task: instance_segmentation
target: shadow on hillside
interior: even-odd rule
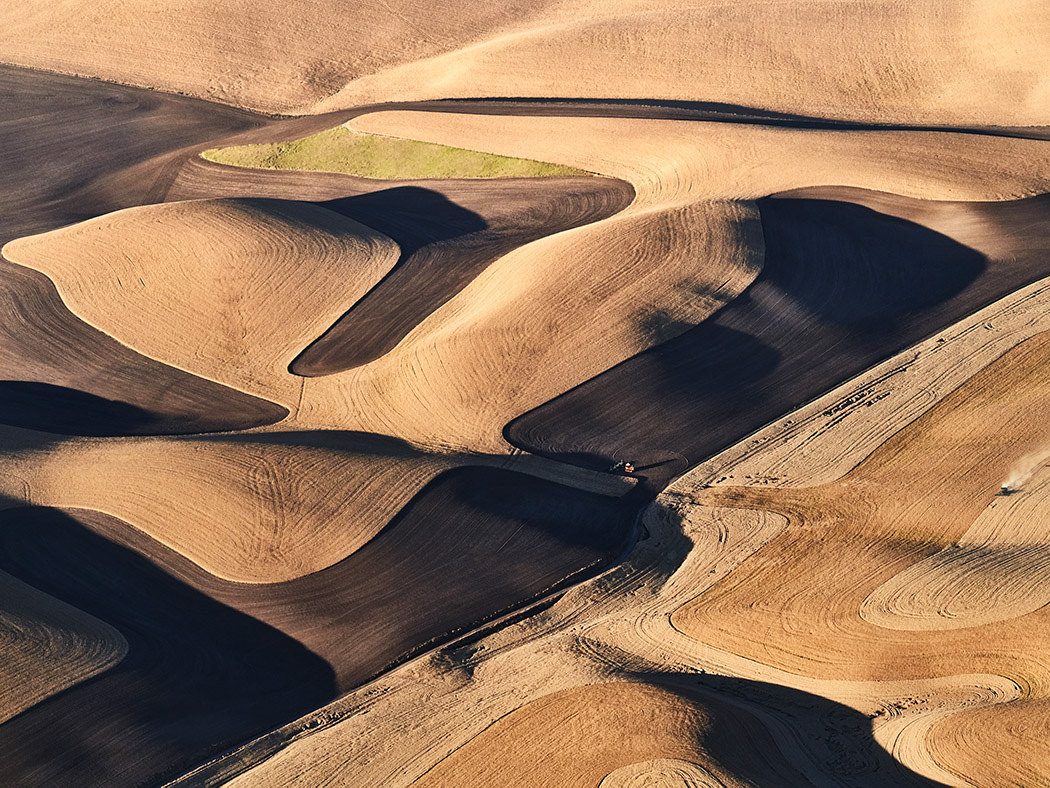
[[[305,376],[327,375],[366,363],[386,353],[431,312],[468,284],[489,262],[488,258],[474,259],[470,249],[454,248],[455,255],[442,247],[446,242],[465,236],[482,235],[473,244],[484,246],[487,224],[483,217],[458,205],[437,191],[413,186],[402,186],[318,203],[317,204],[382,232],[398,243],[401,253],[394,267],[323,334],[294,359],[289,368],[292,373]]]
[[[418,186],[400,186],[321,202],[317,205],[355,220],[392,238],[401,249],[401,264],[423,247],[437,242],[444,241],[486,229],[488,225],[482,216],[455,203],[439,192]]]
[[[243,445],[273,445],[297,448],[317,448],[351,452],[368,455],[404,459],[432,456],[426,452],[397,437],[378,433],[350,430],[279,430],[268,432],[262,432],[194,435],[190,436],[173,436],[175,440],[191,442],[236,444]]]
[[[901,318],[951,299],[979,278],[987,269],[984,255],[922,225],[849,202],[803,199],[766,199],[760,202],[766,247],[766,265],[759,279],[818,317],[821,321],[847,327],[860,339],[894,331]]]
[[[827,118],[782,112],[726,102],[675,100],[651,98],[515,97],[498,97],[476,98],[467,97],[442,99],[423,103],[420,108],[451,112],[464,111],[480,114],[538,116],[612,117],[716,122],[819,130],[890,131],[938,131],[1039,140],[1050,139],[1050,127],[977,126],[973,127],[877,123]]]
[[[4,784],[33,785],[144,784],[173,776],[217,751],[306,713],[335,697],[333,669],[290,637],[185,585],[139,554],[99,535],[60,509],[17,508],[0,512],[0,570],[115,627],[129,643],[129,653],[116,667],[50,697],[0,725],[0,775]],[[106,517],[84,511],[78,517]]]
[[[149,408],[119,399],[113,399],[72,387],[32,380],[0,380],[0,424],[60,435],[90,437],[181,435],[251,428],[278,422],[288,415],[287,409],[277,404],[150,360],[160,368],[141,370],[148,382],[141,386],[125,384],[123,388],[136,401],[154,406]],[[83,383],[89,386],[101,380],[105,389],[120,390],[119,376],[127,374],[126,370],[100,368],[82,372]],[[162,379],[170,374],[171,380],[166,382]]]
[[[159,420],[155,413],[125,402],[108,399],[80,390],[41,382],[0,380],[0,422],[13,426],[59,434],[101,437],[141,434]]]
[[[589,577],[620,558],[632,538],[640,499],[604,497],[506,469],[464,466],[441,474],[424,487],[369,543],[331,567],[280,583],[248,584],[223,581],[124,522],[98,512],[23,507],[0,511],[0,569],[116,628],[129,641],[129,654],[119,665],[43,701],[0,726],[0,777],[13,784],[136,784],[156,781],[187,771],[223,749],[294,720],[413,655]]]
[[[607,218],[625,208],[634,197],[633,187],[619,180],[586,176],[565,178],[520,178],[483,180],[451,180],[444,188],[482,213],[465,208],[438,191],[407,185],[317,204],[357,220],[392,237],[401,247],[401,257],[391,271],[290,365],[293,373],[308,376],[331,374],[368,363],[392,350],[414,327],[475,280],[494,260],[534,240]]]
[[[989,272],[985,256],[932,229],[853,204],[826,200],[768,199],[759,201],[766,243],[765,264],[760,274],[740,296],[694,328],[629,359],[510,422],[503,432],[508,441],[519,448],[570,462],[581,456],[641,458],[660,452],[678,454],[695,464],[981,305],[993,296],[985,293]]]
[[[758,739],[768,734],[767,725],[749,709],[769,713],[793,733],[792,742],[804,749],[802,761],[810,757],[833,784],[862,788],[882,788],[887,785],[935,788],[944,784],[917,774],[892,757],[873,737],[871,719],[852,708],[823,697],[781,685],[713,674],[644,672],[626,674],[633,680],[664,687],[723,709],[725,714],[715,713],[715,723],[702,743],[715,761],[749,784],[794,786],[810,782],[798,774],[771,779],[769,768],[773,757],[755,746]],[[743,716],[747,715],[739,730],[736,725],[719,725],[717,720]],[[786,742],[779,740],[775,744],[781,749]]]
[[[640,466],[653,464],[669,454],[690,462],[681,449],[688,446],[692,436],[709,432],[766,398],[763,382],[774,373],[782,359],[781,352],[751,334],[706,321],[651,350],[641,353],[541,406],[510,421],[502,432],[511,445],[560,461],[589,468],[607,467],[618,459],[630,459]]]

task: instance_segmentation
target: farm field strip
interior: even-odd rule
[[[1044,682],[1018,638],[1013,662],[977,659],[926,669],[932,658],[906,657],[918,631],[933,651],[958,639],[959,622],[1007,635],[1041,620],[1042,543],[1034,526],[1046,481],[1035,468],[1023,497],[987,501],[1011,467],[1040,449],[1047,280],[1048,167],[1042,130],[815,124],[812,118],[712,103],[492,100],[365,105],[302,118],[275,118],[138,88],[1,67],[0,86],[19,97],[0,135],[25,156],[52,145],[60,150],[44,170],[15,165],[0,225],[0,308],[8,317],[0,360],[0,580],[10,591],[0,612],[0,645],[32,687],[31,701],[0,706],[0,775],[19,784],[154,782],[186,775],[254,784],[308,779],[456,784],[487,769],[509,785],[531,769],[612,786],[659,778],[736,783],[827,776],[838,766],[862,780],[942,781],[992,768],[956,742],[980,737],[985,716],[1011,726],[1041,720]],[[345,122],[350,129],[565,167],[548,178],[375,180],[351,175],[226,167],[198,157],[205,148],[297,139]],[[440,644],[543,598],[544,610],[449,649]],[[814,666],[816,643],[830,643],[849,676]],[[966,594],[952,582],[1004,577],[1000,594]],[[827,582],[844,588],[832,622],[815,609]],[[584,769],[558,742],[576,736],[596,742]],[[935,524],[923,495],[936,486],[955,518]],[[903,661],[849,662],[862,640]],[[34,657],[49,638],[59,645],[45,681]],[[761,637],[795,614],[802,620],[774,646]],[[241,742],[281,734],[290,745],[275,751]],[[653,724],[651,741],[624,739],[624,729]],[[631,479],[605,473],[627,458],[639,468]],[[1020,781],[1036,773],[1020,752],[1011,767]],[[370,731],[352,710],[384,710]],[[390,748],[411,728],[414,750]],[[808,608],[790,595],[809,581]],[[987,423],[976,403],[1000,409]],[[508,736],[523,743],[496,758]],[[979,468],[963,454],[981,444]],[[1002,441],[989,425],[1011,423]],[[884,519],[865,514],[883,500]]]

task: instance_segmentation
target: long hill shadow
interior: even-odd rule
[[[66,308],[50,280],[40,273],[0,260],[0,356],[0,423],[65,434],[92,436],[195,433],[243,429],[274,423],[289,415],[287,409],[277,404],[200,377],[142,355],[80,320]]]
[[[179,774],[234,744],[302,716],[414,654],[599,571],[620,555],[631,536],[640,500],[608,498],[504,469],[465,467],[435,477],[371,542],[332,567],[290,581],[271,584],[244,584],[222,580],[123,521],[97,511],[26,508],[0,511],[0,569],[116,627],[130,643],[129,655],[115,668],[44,700],[0,726],[0,781],[21,785],[143,784]]]
[[[219,580],[183,557],[121,526],[110,538],[138,540],[136,549],[155,557],[166,570],[198,589],[295,637],[333,666],[340,691],[356,686],[412,653],[510,610],[570,581],[577,582],[618,556],[630,536],[640,502],[633,498],[609,498],[511,471],[487,467],[463,467],[444,472],[429,483],[368,543],[335,565],[293,580],[270,584],[238,584]]]
[[[287,408],[156,362],[151,362],[160,374],[144,379],[141,385],[129,384],[119,389],[104,383],[100,390],[114,398],[67,386],[32,380],[0,380],[0,424],[64,435],[101,437],[198,434],[255,427],[278,422],[288,415]],[[94,380],[77,381],[90,387]]]
[[[46,383],[29,381],[0,381],[0,423],[52,433],[85,436],[114,436],[140,434],[159,421],[156,413],[126,402],[108,399],[78,390]]]
[[[365,364],[392,350],[416,325],[462,290],[501,255],[541,237],[602,219],[623,209],[633,197],[633,189],[624,182],[606,178],[578,177],[570,178],[523,178],[457,183],[454,193],[468,193],[477,212],[464,207],[441,192],[417,186],[403,186],[317,203],[394,238],[401,248],[401,257],[390,272],[290,364],[290,372],[306,376],[328,375]]]
[[[462,207],[437,191],[417,186],[399,186],[393,188],[319,202],[318,205],[365,224],[393,238],[398,244],[402,252],[401,264],[409,257],[424,246],[487,229],[489,225],[480,214]]]
[[[484,98],[450,98],[433,101],[421,108],[442,111],[464,111],[482,114],[510,114],[552,116],[558,115],[703,121],[817,130],[890,131],[938,131],[1039,140],[1050,139],[1050,127],[975,126],[971,127],[881,123],[872,123],[781,112],[743,105],[716,101],[697,101],[642,98],[522,97],[488,97]]]
[[[0,243],[149,200],[156,180],[163,180],[171,162],[181,161],[179,149],[267,123],[262,116],[205,101],[106,82],[0,65],[0,89],[6,117],[0,128],[0,156],[6,183],[0,198]],[[0,379],[9,380],[0,409],[11,424],[76,435],[111,434],[118,428],[154,434],[239,429],[280,421],[288,410],[147,358],[83,322],[66,308],[50,280],[44,274],[0,260]]]
[[[693,465],[882,360],[1014,290],[1050,273],[1050,258],[1014,256],[991,260],[973,249],[923,226],[847,202],[803,199],[760,199],[766,247],[765,268],[743,294],[703,323],[669,341],[632,358],[510,422],[503,432],[512,445],[569,462],[581,454],[604,459],[632,458],[641,462],[660,453],[679,453]],[[1011,209],[982,205],[993,218]],[[1026,216],[1024,231],[1039,230]]]
[[[199,760],[256,732],[265,731],[321,705],[335,694],[334,675],[329,665],[288,636],[183,584],[134,551],[97,535],[68,514],[57,509],[23,508],[0,512],[0,569],[27,583],[116,627],[129,643],[128,655],[115,668],[52,696],[0,725],[0,781],[10,785],[128,785],[155,782],[193,766]]]
[[[703,743],[713,760],[748,784],[767,786],[796,786],[810,783],[783,758],[779,759],[761,743],[770,744],[768,728],[761,719],[733,704],[734,699],[768,710],[796,732],[795,742],[821,767],[830,784],[862,788],[882,788],[887,785],[918,788],[938,788],[944,784],[918,774],[895,759],[873,737],[871,719],[852,708],[823,697],[781,685],[713,674],[644,672],[628,674],[634,680],[670,689],[700,700],[715,711],[716,721]],[[719,725],[717,720],[734,722]]]

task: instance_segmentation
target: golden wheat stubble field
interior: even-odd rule
[[[1050,772],[1041,735],[1047,695],[1038,642],[1045,603],[1047,382],[1050,77],[1040,63],[1050,11],[1042,0],[839,3],[574,2],[425,9],[404,4],[127,7],[74,0],[44,7],[15,3],[0,13],[3,160],[8,182],[0,201],[0,664],[0,775],[16,785],[281,784],[403,785],[1039,785]]]

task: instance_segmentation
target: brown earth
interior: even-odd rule
[[[232,785],[360,782],[457,784],[471,771],[529,784],[562,784],[575,765],[586,768],[588,784],[710,784],[712,773],[724,784],[1011,785],[1035,782],[1047,766],[1032,734],[1044,718],[1045,669],[1039,656],[1048,493],[1046,430],[1049,279],[1043,279],[899,355],[706,462],[672,484],[643,518],[650,537],[638,543],[623,566],[562,596],[552,607],[520,623],[398,669],[309,717],[317,729],[298,722],[197,774],[237,775],[237,763],[258,762]],[[693,702],[729,704],[732,719],[711,716],[712,726],[697,733],[689,715],[667,709],[647,724],[624,724],[649,705],[617,704],[603,717],[601,698],[624,680],[640,683],[639,696],[671,684]],[[799,777],[751,779],[750,769],[776,751]],[[730,736],[728,748],[713,752],[709,738],[734,728],[740,718],[756,720],[762,731]],[[1020,492],[996,494],[1012,478]]]
[[[3,203],[0,242],[24,267],[0,262],[0,291],[8,293],[10,377],[0,420],[30,430],[5,430],[0,568],[20,582],[1,621],[34,616],[75,647],[0,730],[6,780],[27,784],[142,783],[179,775],[222,749],[300,718],[326,720],[317,708],[411,655],[595,572],[621,554],[639,509],[680,471],[891,354],[1045,275],[1045,196],[1010,202],[963,202],[1047,191],[1040,130],[1043,82],[1025,61],[945,46],[924,34],[899,40],[900,54],[860,53],[862,63],[901,65],[896,87],[857,91],[848,57],[779,105],[748,79],[730,78],[721,104],[698,103],[676,82],[699,56],[679,39],[716,18],[735,30],[734,11],[633,8],[586,21],[570,6],[550,26],[508,32],[526,13],[471,28],[491,41],[354,84],[323,107],[445,89],[418,70],[453,64],[446,87],[492,63],[533,62],[537,43],[556,53],[567,40],[618,40],[628,22],[660,22],[653,30],[620,42],[666,66],[670,104],[454,102],[358,117],[357,124],[570,164],[624,179],[380,184],[344,176],[228,170],[193,160],[204,146],[297,137],[371,111],[368,107],[284,121],[158,93],[5,68],[13,112],[0,128],[15,185]],[[494,781],[524,775],[562,785],[573,770],[613,785],[656,779],[765,783],[836,772],[923,782],[881,751],[864,713],[808,695],[800,731],[834,720],[849,734],[825,739],[786,733],[778,689],[712,678],[697,691],[667,656],[685,640],[696,653],[726,649],[725,671],[748,663],[824,681],[822,648],[855,671],[854,682],[929,681],[929,664],[1022,676],[1038,722],[1043,682],[1016,628],[1040,617],[1029,590],[1044,564],[1033,531],[978,522],[1007,466],[1040,448],[1033,429],[1044,410],[1043,339],[1026,343],[995,368],[951,397],[841,481],[799,493],[711,492],[734,539],[749,502],[769,508],[754,533],[785,531],[720,581],[716,569],[689,577],[691,598],[660,614],[680,628],[642,658],[622,660],[575,627],[619,600],[615,582],[569,618],[569,657],[554,647],[499,678],[484,668],[487,647],[473,640],[427,663],[412,713],[422,753],[400,772],[459,782],[488,768]],[[352,717],[315,734],[245,780],[350,769],[386,768],[345,755]],[[508,455],[498,430],[510,420],[506,434],[541,454],[600,470],[626,456],[639,463],[643,483],[620,499],[579,489],[604,485],[579,470]],[[931,604],[1015,644],[1009,652],[955,663],[931,643],[960,647],[963,628],[927,626]],[[990,775],[988,760],[950,745],[976,736],[965,712],[927,723],[941,736],[931,769]],[[274,277],[331,275],[319,291],[216,290],[209,270],[248,276],[261,266]],[[303,74],[296,63],[267,82],[250,70],[215,90],[281,103]],[[583,52],[569,97],[600,97],[622,57]],[[953,595],[928,579],[933,573],[1018,580],[986,598]],[[862,617],[819,641],[833,584]],[[977,2],[946,22],[949,39],[1005,19]],[[127,438],[145,434],[251,429],[280,421],[279,430],[209,439]],[[1026,100],[990,116],[1006,75],[1023,77]],[[641,543],[668,565],[694,558],[681,532],[671,547]],[[833,123],[805,114],[808,91],[828,89]],[[871,188],[812,190],[746,203],[745,198],[837,180]],[[652,622],[620,617],[608,629],[644,641]],[[455,718],[435,745],[418,727],[450,710]],[[659,563],[639,599],[652,599],[675,571]],[[944,72],[944,52],[954,71],[933,94],[914,75]],[[155,299],[145,286],[150,265],[171,276]],[[864,663],[852,650],[867,636],[885,661]],[[311,71],[312,101],[342,86]],[[24,51],[31,58],[37,16],[23,14]],[[2,646],[24,662],[25,641],[0,632]],[[510,66],[471,87],[515,84]],[[566,756],[560,743],[576,736],[590,761]],[[1012,775],[1037,774],[1039,762],[1020,754]],[[999,716],[1011,727],[1025,722],[1022,702]],[[807,493],[820,511],[797,528]],[[349,737],[352,749],[383,746],[362,733]],[[958,516],[943,524],[930,511],[935,501]],[[915,125],[958,126],[967,133],[937,134]],[[798,18],[822,18],[828,6],[814,2]],[[850,21],[841,40],[853,42],[865,26]],[[798,597],[777,572],[813,591]],[[1037,39],[1021,24],[1018,52]],[[656,45],[676,51],[674,64],[656,57]],[[333,501],[352,525],[340,535]],[[374,735],[400,719],[395,704]],[[790,545],[771,570],[762,558]],[[185,261],[190,287],[172,275]],[[486,702],[462,711],[474,691]]]
[[[609,217],[628,206],[634,191],[622,180],[586,178],[535,179],[500,179],[487,183],[443,182],[440,191],[409,186],[328,202],[326,206],[384,232],[399,244],[402,255],[394,269],[327,331],[301,353],[291,365],[292,373],[311,376],[331,374],[365,364],[392,350],[420,322],[478,276],[490,263],[513,249],[540,238]]]
[[[148,161],[155,170],[164,171],[164,154],[218,135],[229,134],[259,123],[247,113],[183,98],[89,81],[0,67],[0,94],[4,95],[5,119],[0,128],[0,159],[9,183],[0,199],[0,243],[149,198],[153,181],[147,178],[123,181],[121,195],[111,198],[109,188],[98,186],[105,177]],[[57,433],[97,435],[179,433],[240,429],[275,422],[287,415],[286,409],[142,357],[71,315],[46,277],[0,259],[0,334],[0,397],[3,422]]]
[[[222,581],[120,520],[88,510],[13,509],[3,513],[1,569],[113,626],[128,640],[128,655],[115,667],[47,699],[0,726],[0,776],[18,784],[138,784],[176,775],[219,750],[315,708],[425,646],[552,591],[620,553],[637,509],[629,504],[499,469],[462,468],[438,478],[367,545],[332,567],[286,583],[250,584]],[[101,724],[85,729],[79,717],[88,711]]]
[[[35,681],[33,672],[48,666],[52,679],[1,728],[6,778],[25,784],[141,782],[175,774],[221,748],[307,711],[434,640],[506,612],[605,563],[622,549],[640,501],[624,502],[496,468],[463,470],[437,480],[377,537],[345,561],[285,583],[254,585],[222,581],[136,529],[98,511],[16,508],[41,498],[83,500],[93,477],[110,473],[108,488],[118,490],[134,477],[153,484],[150,442],[91,442],[14,429],[6,434],[4,485],[25,498],[4,502],[5,567],[35,590],[9,595],[6,625],[28,616],[56,642],[69,641],[68,665],[29,658],[21,680]],[[135,353],[71,314],[46,278],[28,269],[4,262],[4,284],[23,288],[9,313],[39,315],[49,303],[61,334],[19,327],[11,364],[26,364],[28,342],[37,342],[52,366],[13,367],[3,417],[17,426],[75,434],[127,435],[250,427],[253,403],[272,408],[276,422],[289,411]],[[207,120],[214,126],[177,133],[181,107],[193,102],[69,78],[29,73],[25,80],[44,96],[53,82],[81,105],[80,147],[69,152],[71,170],[91,147],[90,129],[111,133],[108,96],[130,94],[133,119],[124,131],[135,144],[106,139],[76,185],[37,178],[6,238],[164,196],[183,161],[203,146],[262,120]],[[301,228],[355,225],[350,235],[360,238],[366,229],[322,207],[242,199],[211,210],[208,201],[125,211],[54,233],[70,240],[65,254],[31,258],[70,289],[65,297],[86,312],[103,289],[77,282],[92,244],[81,237],[95,228],[134,221],[138,210],[181,217],[171,225],[187,228],[247,218],[280,235],[282,222]],[[571,225],[616,209],[603,193],[625,202],[631,191],[616,181],[565,183],[555,200],[517,181],[504,187],[527,196],[533,228],[555,211]],[[201,455],[208,443],[154,442],[177,476],[208,489],[228,479]],[[233,468],[260,463],[267,438],[228,441]],[[418,207],[402,224],[402,239],[434,240]],[[96,257],[125,267],[150,250],[119,246]],[[136,410],[138,401],[158,409],[188,400],[179,422]],[[515,231],[510,213],[488,212],[499,233],[530,237],[540,230]],[[413,573],[428,579],[406,609],[403,578]],[[285,454],[328,452],[325,441],[292,442]],[[508,191],[460,186],[479,206]],[[185,525],[193,525],[207,493],[188,495]],[[6,658],[25,653],[25,636],[3,639]],[[177,307],[177,291],[143,308],[147,312]],[[127,655],[106,654],[106,633],[127,644]],[[117,285],[138,279],[139,268],[110,272]],[[21,241],[8,245],[11,256],[23,260],[35,251]],[[575,200],[572,191],[600,184],[597,199]],[[75,720],[84,709],[100,724],[86,731]],[[379,215],[383,199],[347,208]],[[53,347],[68,347],[78,362],[65,364]],[[119,475],[115,452],[137,464]],[[288,134],[302,133],[303,123],[281,124]],[[54,189],[60,201],[39,197],[41,187]],[[304,502],[293,484],[287,507]],[[75,606],[82,619],[71,620],[62,599]],[[180,445],[197,458],[179,465]],[[372,183],[357,191],[384,191],[387,184]],[[250,320],[265,307],[256,304],[244,313]],[[26,143],[19,129],[10,129],[12,141]],[[97,503],[105,509],[118,499],[102,496]],[[121,397],[96,402],[116,388]],[[388,458],[404,465],[400,448]],[[185,239],[175,245],[192,259]],[[219,235],[202,245],[222,247]],[[280,623],[291,637],[266,625]],[[291,318],[314,310],[292,309]],[[104,109],[90,116],[96,99]]]
[[[291,372],[302,375],[327,375],[367,363],[393,349],[415,326],[463,288],[499,256],[540,237],[604,219],[624,209],[634,195],[629,184],[613,178],[524,178],[379,181],[332,173],[244,170],[197,159],[186,162],[169,191],[167,199],[182,200],[209,197],[272,197],[311,201],[379,231],[397,242],[402,254],[393,270],[291,364]],[[527,106],[509,105],[507,110],[527,111]]]
[[[0,16],[0,49],[6,62],[145,85],[267,111],[306,112],[398,99],[507,96],[634,99],[707,100],[789,113],[812,113],[844,119],[925,123],[1027,125],[1047,124],[1048,83],[1040,62],[1049,23],[1041,0],[1019,0],[1006,6],[996,0],[918,0],[905,4],[892,0],[873,0],[860,7],[831,0],[737,4],[644,0],[481,3],[461,0],[436,9],[398,0],[347,7],[333,0],[276,4],[253,0],[220,10],[208,2],[64,0],[44,5],[13,5]]]
[[[932,757],[962,777],[985,775],[984,784],[1022,784],[1048,767],[1043,753],[1012,742],[1010,763],[1001,763],[995,746],[963,751],[956,736],[971,736],[976,720],[1001,719],[1000,737],[1010,742],[1013,730],[1036,724],[1044,717],[1049,680],[1040,656],[1048,634],[1046,606],[996,617],[978,626],[966,621],[937,623],[938,617],[954,617],[943,605],[916,603],[929,623],[912,615],[898,628],[884,613],[879,627],[866,620],[865,609],[880,587],[943,550],[962,551],[952,582],[957,596],[982,593],[987,584],[1009,584],[1023,578],[1022,565],[1032,560],[1008,534],[996,542],[970,546],[966,533],[985,511],[1010,504],[999,489],[1019,460],[1048,452],[1047,420],[1050,415],[1050,334],[1043,333],[1020,344],[895,436],[845,477],[831,484],[797,490],[719,489],[702,498],[708,505],[765,509],[787,516],[788,527],[723,580],[673,613],[672,625],[692,638],[797,674],[841,681],[917,680],[978,673],[1008,677],[1020,687],[1020,697],[1007,707],[959,712],[936,723],[931,731]],[[986,610],[997,601],[985,599]]]
[[[678,454],[695,463],[841,382],[947,324],[1050,273],[1046,228],[1050,225],[1050,199],[1044,196],[1001,203],[935,202],[855,189],[808,189],[760,201],[766,258],[761,274],[741,296],[697,328],[630,360],[511,422],[504,432],[513,445],[565,461],[602,466],[612,457],[633,457],[644,465],[652,457]],[[656,424],[648,416],[651,406],[665,416]],[[681,430],[683,424],[703,425],[699,430]]]
[[[778,749],[763,727],[728,704],[676,688],[645,684],[609,683],[555,693],[509,714],[423,776],[418,785],[451,787],[481,783],[493,786],[606,786],[607,777],[623,767],[654,760],[668,760],[697,766],[713,785],[799,785],[804,778],[779,757]]]

